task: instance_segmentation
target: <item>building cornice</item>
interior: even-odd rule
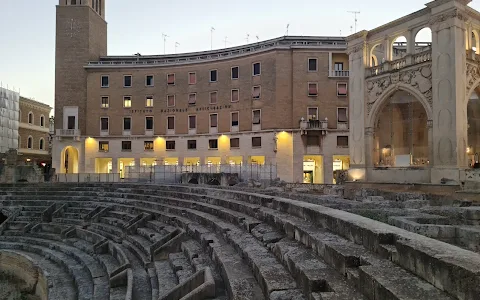
[[[49,128],[47,127],[43,127],[36,125],[31,124],[22,122],[19,123],[19,128],[23,129],[32,130],[44,133],[49,133]]]
[[[218,50],[169,55],[127,56],[111,56],[101,57],[99,61],[91,61],[84,68],[122,68],[135,67],[133,68],[146,67],[171,66],[193,64],[207,63],[260,54],[268,51],[297,49],[306,50],[339,51],[339,52],[346,51],[347,45],[346,41],[344,37],[309,37],[287,36],[283,37],[252,44]]]
[[[31,108],[35,108],[47,112],[47,114],[48,116],[53,108],[48,105],[31,99],[20,96],[20,105],[24,105]]]

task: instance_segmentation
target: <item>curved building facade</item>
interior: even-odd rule
[[[53,148],[53,160],[57,173],[119,173],[123,178],[126,167],[141,169],[146,166],[159,165],[275,165],[276,177],[292,182],[332,183],[334,169],[348,169],[348,86],[349,64],[344,37],[284,37],[238,47],[202,52],[170,55],[146,56],[139,54],[132,56],[107,56],[105,1],[93,8],[89,1],[73,4],[61,0],[57,8],[56,70],[56,92],[55,115],[56,137]]]

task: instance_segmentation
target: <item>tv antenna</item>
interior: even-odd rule
[[[177,52],[177,48],[180,44],[181,43],[175,42],[175,55]]]
[[[355,34],[357,31],[357,24],[358,18],[357,20],[357,15],[360,14],[360,11],[347,11],[350,13],[354,14],[355,18]]]
[[[259,42],[259,37],[260,36],[256,35],[257,43]]]
[[[229,43],[227,39],[229,38],[227,37],[226,35],[224,40],[223,40],[225,45],[225,49],[227,47],[227,43]]]
[[[213,50],[213,33],[215,30],[215,28],[213,27],[211,27],[211,50]]]
[[[165,49],[166,42],[166,38],[169,37],[167,34],[162,33],[162,35],[164,43],[164,54],[166,54],[166,49],[165,51],[166,47]]]
[[[248,45],[249,42],[249,36],[250,36],[247,32],[247,36],[246,39]]]
[[[286,29],[286,36],[288,36],[289,32],[289,25],[291,24],[287,24]]]

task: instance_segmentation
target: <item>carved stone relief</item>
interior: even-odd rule
[[[466,89],[467,95],[469,94],[472,88],[475,88],[474,84],[479,80],[480,76],[480,70],[478,66],[478,64],[468,63],[467,62],[466,75],[466,81],[467,79]]]
[[[468,20],[468,16],[462,11],[458,9],[454,9],[452,10],[447,12],[439,15],[433,16],[430,20],[430,25],[435,25],[433,24],[441,23],[447,20],[452,18],[456,18],[462,21],[466,21]]]
[[[367,82],[367,113],[370,114],[373,105],[381,96],[387,88],[398,83],[406,84],[416,89],[426,98],[429,103],[430,107],[432,107],[432,80],[431,64],[418,67],[403,71],[396,72],[380,78],[376,78]]]

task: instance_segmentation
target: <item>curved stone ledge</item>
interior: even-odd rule
[[[21,280],[26,283],[27,289],[31,291],[42,300],[48,300],[48,293],[49,283],[48,274],[35,264],[34,260],[25,254],[16,253],[15,251],[5,250],[1,249],[0,252],[0,270]]]

